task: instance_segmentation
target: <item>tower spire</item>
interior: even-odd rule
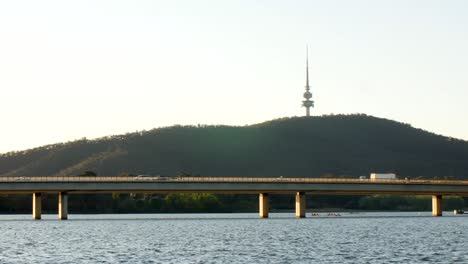
[[[310,93],[309,79],[309,75],[308,56],[308,47],[306,44],[306,84],[305,88],[306,92],[302,95],[305,99],[307,99],[302,102],[302,106],[306,107],[306,116],[310,116],[310,107],[314,107],[314,102],[312,99],[311,101],[312,95],[311,91]]]
[[[308,46],[306,46],[306,89],[308,90],[310,89],[309,82],[309,74],[308,59]]]

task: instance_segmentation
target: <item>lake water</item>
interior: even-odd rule
[[[32,221],[30,215],[0,215],[0,263],[468,263],[468,215],[453,216],[452,212],[444,212],[444,217],[431,217],[429,213],[343,213],[338,217],[327,217],[325,212],[318,217],[310,217],[303,219],[295,219],[292,213],[271,214],[269,219],[259,219],[257,214],[162,214],[140,215],[70,215],[70,220],[64,221],[56,220],[56,215],[44,215],[42,221]]]

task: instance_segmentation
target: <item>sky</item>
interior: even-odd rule
[[[121,134],[177,124],[187,125],[208,124],[247,125],[283,117],[302,116],[306,111],[301,105],[305,82],[305,51],[308,44],[311,88],[315,104],[312,115],[362,113],[403,122],[438,134],[468,140],[468,15],[468,1],[395,0],[259,1],[178,1],[129,1],[103,0],[57,1],[16,0],[0,2],[0,153],[79,139]]]

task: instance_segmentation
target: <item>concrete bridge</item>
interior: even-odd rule
[[[191,193],[195,192],[233,194],[231,193],[248,194],[259,194],[259,213],[261,218],[267,218],[269,213],[269,194],[296,194],[296,217],[301,218],[305,217],[306,203],[305,194],[347,194],[362,195],[383,194],[406,195],[432,195],[432,216],[442,216],[442,195],[468,196],[468,181],[438,180],[392,180],[309,178],[267,178],[219,177],[167,177],[153,176],[117,177],[113,176],[91,177],[72,176],[56,177],[21,177],[0,177],[0,193],[33,193],[33,219],[41,219],[41,193],[58,193],[58,219],[68,219],[68,195],[74,193]]]

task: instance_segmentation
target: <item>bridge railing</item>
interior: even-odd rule
[[[468,181],[452,180],[407,179],[380,179],[376,180],[372,179],[340,178],[312,178],[266,177],[260,177],[256,178],[252,177],[175,177],[149,176],[64,176],[0,176],[0,183],[29,182],[39,183],[62,182],[76,182],[89,183],[112,182],[131,182],[135,183],[138,182],[142,183],[147,182],[157,183],[172,182],[188,183],[192,182],[215,183],[219,182],[234,183],[320,183],[334,183],[339,184],[343,183],[366,184],[421,184],[468,185]]]

